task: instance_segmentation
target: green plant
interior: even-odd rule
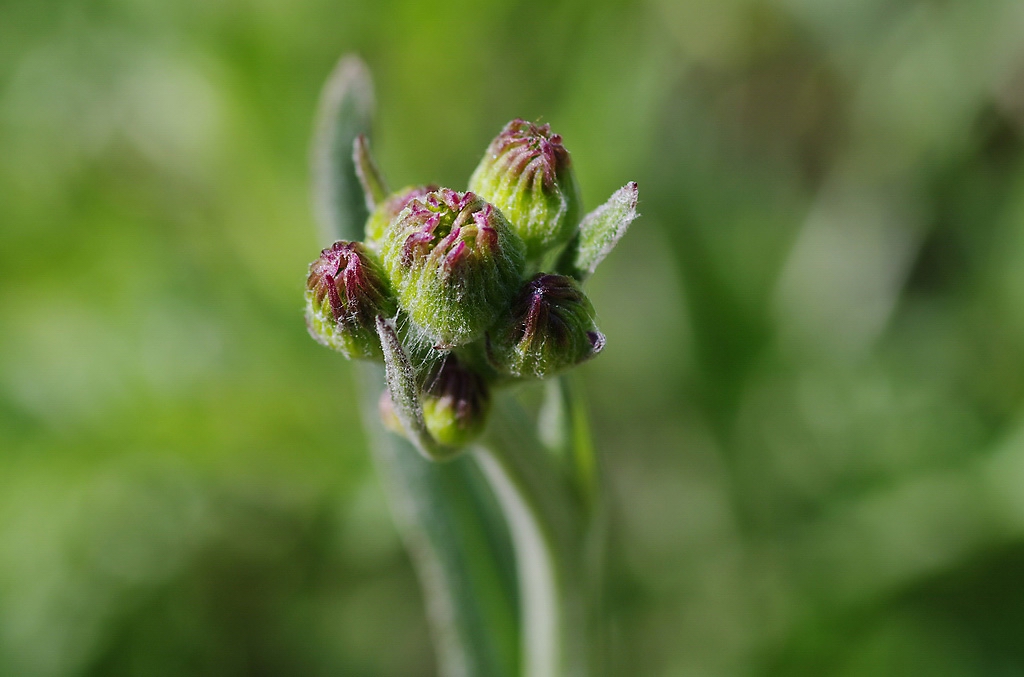
[[[515,119],[495,138],[470,182],[471,193],[425,185],[390,193],[371,156],[367,139],[373,110],[372,85],[364,64],[351,57],[342,60],[325,88],[314,145],[315,195],[325,240],[332,242],[311,265],[307,285],[307,325],[315,339],[359,361],[365,418],[393,505],[422,580],[443,673],[450,675],[593,675],[596,669],[602,500],[596,461],[583,405],[570,377],[559,374],[599,353],[605,343],[582,285],[636,218],[637,184],[627,184],[598,209],[579,220],[580,200],[568,153],[550,128]],[[524,406],[522,392],[544,379],[543,395],[537,407]]]

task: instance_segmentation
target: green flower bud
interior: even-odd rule
[[[382,247],[382,259],[397,293],[399,302],[421,334],[440,348],[449,349],[475,340],[505,312],[521,281],[524,262],[523,244],[499,210],[473,194],[442,189],[411,201],[386,231]]]
[[[568,276],[549,274],[538,274],[525,284],[512,304],[511,314],[488,333],[488,355],[495,368],[512,376],[544,378],[591,358],[604,348],[605,339],[596,326],[593,306],[576,281]]]
[[[425,382],[422,398],[423,417],[427,430],[438,443],[447,447],[460,448],[472,441],[483,431],[490,408],[490,397],[487,385],[481,376],[459,362],[452,353],[433,368]]]
[[[390,195],[376,206],[368,219],[365,230],[366,243],[378,250],[383,237],[389,225],[413,199],[422,198],[431,192],[439,190],[436,185],[406,187]]]
[[[376,358],[381,356],[380,342],[375,327],[375,319],[379,314],[388,317],[397,313],[397,305],[384,271],[371,252],[361,243],[339,241],[322,251],[320,257],[310,264],[306,295],[306,318],[308,331],[315,340],[342,353],[348,358]]]
[[[560,135],[552,134],[549,125],[538,125],[519,119],[510,122],[491,143],[484,157],[470,179],[469,189],[497,206],[509,220],[526,245],[528,260],[537,261],[547,252],[567,242],[575,232],[581,208],[581,202],[568,151],[564,148]]]

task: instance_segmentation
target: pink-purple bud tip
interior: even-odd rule
[[[380,353],[375,327],[376,315],[392,316],[397,310],[386,275],[380,265],[362,243],[339,241],[322,251],[320,257],[310,265],[307,281],[307,326],[315,339],[352,357],[371,357]]]
[[[509,155],[507,169],[518,175],[525,173],[540,173],[543,179],[545,188],[552,189],[556,180],[557,173],[569,168],[571,164],[570,155],[563,145],[561,135],[551,133],[550,124],[538,125],[522,119],[514,119],[504,128],[492,142],[488,151],[491,156]]]

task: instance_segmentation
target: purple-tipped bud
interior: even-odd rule
[[[567,242],[574,234],[579,218],[581,203],[568,151],[564,148],[560,135],[552,134],[548,124],[538,125],[519,119],[510,122],[491,143],[484,157],[470,179],[469,189],[499,207],[526,245],[528,260],[537,261],[547,252]]]
[[[390,224],[414,198],[422,198],[434,191],[438,190],[438,186],[434,185],[406,187],[392,194],[378,204],[370,215],[365,228],[365,241],[372,247],[379,250],[384,235]]]
[[[435,440],[446,447],[461,448],[477,437],[484,429],[490,408],[490,394],[485,380],[475,372],[459,362],[452,353],[433,368],[426,379],[422,395],[423,417],[427,430]]]
[[[591,303],[575,280],[566,276],[550,274],[537,274],[523,286],[512,305],[511,314],[488,333],[488,354],[495,368],[512,376],[544,378],[591,358],[604,348],[605,338],[596,327],[594,311]]]
[[[361,243],[339,241],[322,251],[320,257],[310,264],[306,294],[306,314],[307,326],[312,337],[322,344],[332,348],[351,358],[378,358],[382,355],[374,319],[379,315],[390,317],[398,311],[387,276],[373,254]]]
[[[524,246],[500,211],[474,194],[442,189],[411,201],[385,232],[381,250],[382,260],[397,293],[398,301],[416,327],[438,347],[452,348],[475,340],[505,312],[520,284],[524,263]]]

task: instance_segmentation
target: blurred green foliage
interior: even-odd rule
[[[610,571],[611,675],[1024,675],[1024,103],[1024,6],[1017,0],[659,0],[477,3],[190,0],[5,0],[0,3],[0,675],[431,675],[435,669],[416,580],[388,515],[362,436],[346,363],[307,338],[301,315],[304,269],[319,249],[308,200],[307,146],[319,88],[341,52],[362,53],[377,77],[380,116],[375,148],[393,186],[433,181],[461,188],[492,135],[512,116],[546,120],[566,139],[590,208],[632,178],[640,182],[642,218],[590,283],[608,349],[583,370],[612,497]]]

